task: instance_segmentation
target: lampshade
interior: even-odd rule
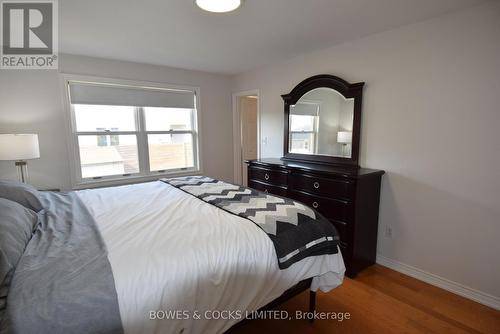
[[[337,142],[340,143],[347,144],[352,142],[352,132],[346,131],[339,131],[337,134]]]
[[[40,157],[39,149],[38,134],[0,134],[0,160],[22,160],[35,159]]]

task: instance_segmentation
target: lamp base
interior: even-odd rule
[[[22,160],[14,162],[16,167],[17,167],[17,172],[18,180],[21,182],[26,183],[28,179],[27,162]]]

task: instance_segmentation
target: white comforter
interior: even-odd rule
[[[273,245],[265,233],[250,221],[221,210],[163,182],[158,181],[134,185],[78,191],[78,195],[88,208],[95,219],[108,249],[110,261],[115,281],[121,316],[125,333],[180,333],[183,328],[185,333],[221,333],[236,323],[237,319],[208,320],[213,311],[236,310],[253,311],[263,306],[303,279],[314,277],[311,290],[329,291],[342,283],[345,268],[340,253],[306,258],[284,270],[279,270]],[[150,311],[186,311],[176,319],[150,320]],[[200,321],[193,318],[194,311],[201,315]]]

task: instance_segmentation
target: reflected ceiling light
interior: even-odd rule
[[[195,0],[196,5],[200,8],[206,11],[217,13],[224,13],[233,11],[240,7],[243,1],[244,0]]]

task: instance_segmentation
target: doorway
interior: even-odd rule
[[[258,159],[259,155],[259,93],[255,89],[254,91],[249,91],[237,93],[233,95],[234,128],[234,152],[235,162],[234,166],[235,170],[235,183],[247,186],[247,165],[243,162],[246,160]]]

